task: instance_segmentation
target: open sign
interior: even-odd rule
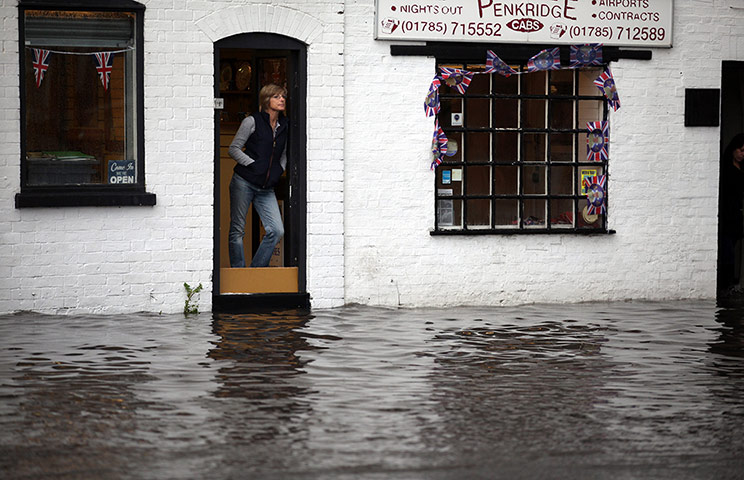
[[[136,165],[134,160],[109,160],[108,165],[108,178],[110,184],[134,184],[136,181]]]

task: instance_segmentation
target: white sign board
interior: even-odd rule
[[[376,0],[375,38],[381,40],[444,41],[507,43],[570,44],[599,43],[606,45],[644,47],[672,47],[673,0],[423,0],[419,1],[399,0]]]

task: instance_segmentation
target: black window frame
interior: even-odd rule
[[[133,0],[72,0],[67,2],[56,0],[20,0],[18,5],[19,51],[20,131],[20,178],[21,192],[15,195],[15,208],[38,207],[110,206],[151,206],[156,204],[156,195],[145,191],[144,105],[144,16],[145,6]],[[25,14],[27,10],[97,11],[104,12],[129,12],[135,15],[135,49],[133,53],[137,78],[134,102],[135,114],[136,157],[137,173],[136,183],[125,185],[27,185],[26,170],[26,97],[25,78],[26,74],[25,57]]]
[[[439,195],[439,174],[434,174],[434,229],[430,231],[431,235],[476,235],[491,234],[504,235],[527,234],[602,234],[615,233],[606,226],[609,212],[609,184],[608,161],[594,162],[582,157],[582,135],[586,134],[586,128],[579,125],[571,129],[553,129],[548,119],[544,128],[524,128],[520,124],[516,129],[521,136],[521,132],[545,134],[547,139],[547,156],[544,162],[524,162],[523,157],[511,162],[495,162],[493,157],[486,163],[467,162],[464,157],[457,162],[448,161],[447,156],[437,168],[458,167],[462,169],[462,185],[466,184],[466,167],[478,165],[516,165],[521,178],[524,166],[540,163],[546,167],[546,194],[524,194],[521,188],[513,195],[498,195],[493,192],[493,172],[491,180],[491,192],[487,195],[469,195],[465,189],[460,195]],[[606,214],[600,216],[597,227],[577,226],[583,208],[582,201],[586,204],[586,196],[581,194],[581,187],[575,179],[572,195],[550,193],[551,179],[550,138],[552,133],[574,133],[574,157],[571,162],[555,162],[559,167],[571,166],[575,168],[575,178],[581,168],[600,168],[606,176],[605,199]],[[520,92],[515,95],[494,93],[492,89],[487,94],[449,93],[449,88],[440,87],[440,100],[444,101],[450,98],[466,98],[547,99],[546,118],[550,119],[552,100],[575,100],[574,113],[578,123],[579,115],[579,100],[602,100],[603,118],[598,120],[609,121],[609,107],[598,89],[596,95],[579,95],[578,75],[579,69],[574,69],[573,90],[572,95],[555,95],[547,91],[545,95],[525,95]],[[521,45],[516,48],[512,46],[491,47],[504,61],[525,71],[529,57],[550,46],[530,46]],[[489,199],[491,204],[490,227],[467,228],[467,200]],[[513,199],[519,202],[519,220],[516,227],[494,226],[495,200]],[[441,200],[462,200],[462,221],[460,226],[442,228],[439,223],[438,205]],[[551,200],[573,199],[573,223],[571,227],[552,225]],[[484,65],[485,56],[462,55],[464,49],[452,49],[456,55],[450,54],[444,49],[446,53],[436,55],[437,74],[439,65]],[[544,199],[546,203],[546,218],[542,227],[525,225],[524,210],[524,201],[530,199]],[[443,127],[445,134],[460,131],[463,139],[466,132],[500,131],[493,127],[485,129],[463,127]],[[562,65],[569,65],[569,50],[567,46],[560,47]],[[466,106],[467,102],[463,101],[463,116],[467,118]],[[519,75],[521,83],[528,73],[524,73]],[[607,60],[599,69],[609,65]],[[551,71],[547,72],[549,86]],[[524,102],[520,102],[520,108],[524,108]],[[475,51],[483,52],[482,47]]]

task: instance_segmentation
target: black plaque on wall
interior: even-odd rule
[[[685,89],[685,126],[719,126],[720,122],[720,89]]]

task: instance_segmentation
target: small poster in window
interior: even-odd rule
[[[453,200],[449,199],[438,200],[437,205],[437,219],[439,226],[454,226],[454,209]],[[438,194],[441,196],[449,196],[453,195],[453,189],[438,189]]]
[[[581,169],[581,194],[585,196],[588,192],[589,183],[585,179],[593,177],[597,175],[597,169]]]
[[[451,184],[451,171],[449,170],[443,170],[442,173],[442,183],[443,185],[447,185]]]
[[[108,160],[108,178],[110,184],[132,184],[136,183],[136,168],[134,160]]]

